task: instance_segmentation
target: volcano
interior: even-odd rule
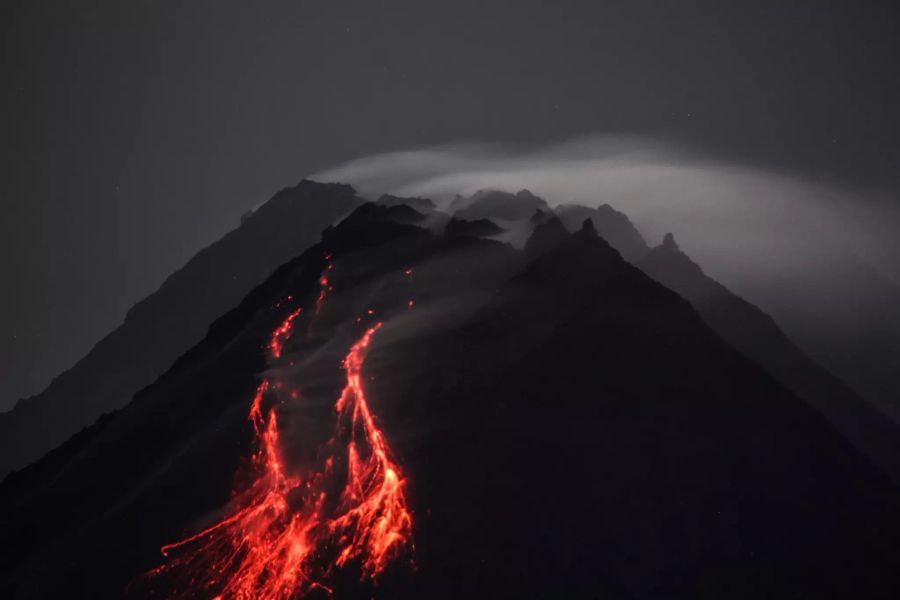
[[[365,203],[322,232],[319,241],[283,264],[212,324],[203,338],[134,398],[0,484],[0,526],[5,544],[0,595],[12,598],[94,597],[173,598],[895,598],[900,591],[900,492],[894,479],[899,461],[896,426],[798,351],[769,318],[707,277],[670,240],[651,250],[625,217],[609,208],[558,211],[531,193],[486,192],[453,203],[454,219],[435,217],[436,205],[421,199]],[[511,228],[528,227],[530,237],[520,249],[502,239]],[[336,187],[304,181],[304,195],[326,198]]]
[[[164,282],[160,289],[132,307],[121,326],[98,342],[84,358],[53,380],[46,390],[32,397],[21,399],[10,412],[0,413],[0,477],[33,462],[97,419],[102,414],[125,406],[136,392],[156,379],[183,353],[202,340],[210,323],[234,306],[278,267],[314,243],[323,229],[363,202],[350,186],[313,186],[302,184],[281,190],[262,206],[244,215],[239,227],[200,252]]]

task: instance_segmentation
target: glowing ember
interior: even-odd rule
[[[316,302],[316,306],[317,310],[320,308],[326,297],[327,293],[330,289],[329,282],[326,276],[322,275],[319,280],[320,286],[320,292],[317,298]]]
[[[316,588],[332,592],[324,583],[335,570],[357,560],[364,578],[375,579],[410,540],[412,523],[404,493],[404,480],[399,468],[391,459],[391,450],[371,411],[362,384],[362,367],[373,335],[381,326],[381,322],[368,329],[350,349],[342,364],[347,382],[335,405],[337,424],[321,467],[306,478],[288,473],[282,460],[276,409],[263,410],[267,395],[277,392],[281,385],[265,380],[260,384],[251,403],[248,419],[253,423],[258,449],[252,457],[255,479],[247,489],[235,495],[229,515],[211,527],[161,549],[164,556],[178,555],[150,574],[151,578],[165,573],[185,584],[185,589],[173,589],[169,597],[205,597],[248,599],[282,599],[300,597]],[[269,347],[274,357],[279,358],[284,341],[289,337],[298,308],[273,332]]]
[[[276,359],[280,357],[283,347],[284,341],[289,337],[294,319],[301,313],[302,308],[298,308],[290,314],[272,334],[269,343],[269,348],[272,354]]]
[[[322,274],[319,279],[320,291],[315,304],[317,313],[318,313],[328,294],[333,288],[326,274]],[[333,268],[333,263],[328,262],[326,266],[326,271],[331,271]],[[331,256],[330,254],[326,254],[325,259],[330,260]]]
[[[279,308],[287,302],[294,300],[293,299],[293,295],[287,295],[285,299],[281,300],[279,300],[275,305],[275,309]]]

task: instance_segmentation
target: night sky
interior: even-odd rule
[[[348,2],[291,0],[266,2],[101,0],[93,2],[5,1],[0,11],[2,34],[2,159],[0,232],[3,281],[0,303],[0,409],[41,388],[120,322],[129,306],[150,292],[200,248],[237,225],[241,213],[310,173],[360,155],[424,145],[466,141],[543,143],[591,133],[641,133],[699,147],[716,156],[770,166],[804,177],[877,192],[893,202],[900,189],[900,107],[898,11],[893,2],[735,2],[545,1]]]

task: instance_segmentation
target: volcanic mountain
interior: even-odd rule
[[[859,256],[827,247],[820,260],[826,267],[827,276],[817,272],[816,265],[797,266],[783,273],[781,277],[758,282],[750,292],[768,307],[792,340],[808,355],[851,386],[858,393],[892,416],[900,424],[900,380],[897,376],[900,359],[900,287]],[[836,289],[848,290],[847,294],[835,294]],[[802,289],[802,293],[784,293]]]
[[[202,340],[210,323],[235,305],[279,266],[315,243],[322,229],[347,213],[362,202],[348,185],[317,186],[304,182],[295,187],[284,189],[263,205],[243,218],[239,227],[196,255],[181,269],[170,276],[157,291],[131,308],[122,325],[98,342],[88,354],[71,368],[54,379],[48,388],[39,394],[19,401],[11,411],[0,414],[0,477],[35,460],[96,420],[100,415],[125,405],[139,389],[151,383],[169,367],[177,357]]]
[[[844,383],[805,355],[781,330],[771,317],[711,278],[679,248],[672,235],[667,234],[662,244],[652,249],[636,263],[647,274],[688,299],[705,321],[733,347],[762,366],[787,387],[822,413],[833,425],[892,477],[895,482],[900,483],[900,438],[897,434],[897,427],[878,409],[862,399]]]
[[[0,530],[10,552],[3,562],[0,594],[10,598],[75,597],[544,598],[894,598],[900,590],[900,492],[887,475],[809,400],[817,389],[778,375],[784,364],[806,365],[786,350],[765,365],[751,335],[735,329],[732,318],[717,320],[717,307],[736,305],[731,315],[755,314],[687,265],[671,241],[631,264],[599,233],[592,215],[571,234],[543,203],[527,197],[527,213],[509,213],[507,195],[459,219],[528,220],[534,232],[524,251],[466,230],[449,236],[429,228],[424,206],[363,204],[297,257],[285,263],[210,327],[205,337],[124,407],[105,416],[39,461],[9,477],[0,486]],[[308,182],[301,184],[312,197],[336,188]],[[861,403],[850,394],[841,406],[851,412]],[[867,412],[863,423],[891,427]],[[761,331],[778,339],[775,324]]]
[[[625,259],[634,262],[644,256],[649,251],[649,247],[641,234],[634,226],[626,215],[613,209],[609,204],[603,204],[596,208],[589,208],[584,206],[571,204],[564,204],[555,208],[555,212],[569,231],[576,231],[586,219],[590,219],[600,235],[611,245],[619,251]]]

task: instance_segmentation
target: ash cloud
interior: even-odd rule
[[[847,188],[830,181],[815,181],[769,167],[726,160],[657,139],[631,136],[594,136],[541,147],[519,147],[494,144],[465,144],[416,149],[360,158],[312,176],[315,180],[351,182],[364,196],[375,198],[381,193],[428,197],[447,209],[457,194],[469,195],[483,188],[515,191],[526,188],[545,199],[552,206],[573,202],[593,207],[605,203],[626,214],[651,245],[660,244],[666,232],[673,232],[678,246],[714,278],[768,313],[805,352],[887,406],[895,396],[891,363],[900,357],[900,246],[895,232],[900,230],[900,212],[895,203],[875,192]],[[900,411],[891,409],[900,422]]]
[[[900,275],[890,234],[900,223],[897,212],[876,197],[825,183],[809,181],[772,169],[716,159],[697,151],[650,138],[599,135],[531,149],[493,144],[465,144],[414,149],[360,158],[315,175],[313,179],[350,182],[364,195],[374,197],[381,193],[429,197],[446,206],[456,194],[470,194],[480,189],[493,188],[515,191],[524,187],[545,198],[552,205],[575,202],[591,206],[607,203],[628,215],[651,244],[659,243],[666,232],[673,232],[680,246],[714,276],[744,293],[797,270],[814,271],[827,279],[832,255],[836,252],[863,258],[894,280]]]

